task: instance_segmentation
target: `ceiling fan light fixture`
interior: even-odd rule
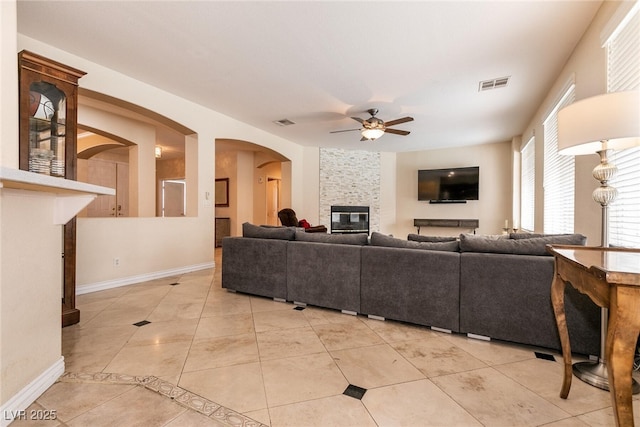
[[[369,140],[375,140],[382,136],[385,132],[383,129],[375,128],[364,128],[361,133],[361,135],[365,138]]]

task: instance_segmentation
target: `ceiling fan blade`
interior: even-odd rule
[[[362,124],[365,120],[358,117],[351,117],[352,119],[357,121]]]
[[[330,131],[330,133],[339,133],[343,132],[358,131],[362,129],[348,129],[346,130],[342,130]]]
[[[384,123],[385,126],[391,126],[403,123],[409,122],[415,120],[411,117],[405,117],[398,119],[389,121]]]
[[[386,128],[385,131],[385,133],[389,133],[394,134],[405,136],[410,134],[410,131],[406,131],[402,130],[392,129]]]

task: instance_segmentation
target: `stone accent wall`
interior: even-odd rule
[[[320,148],[320,185],[319,218],[321,224],[326,224],[330,230],[331,218],[331,205],[358,206],[370,206],[370,232],[380,230],[380,153],[376,152],[347,150],[328,148]]]

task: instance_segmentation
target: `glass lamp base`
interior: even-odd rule
[[[573,372],[575,376],[586,383],[603,390],[609,391],[608,378],[608,374],[606,364],[599,362],[581,362],[573,364]],[[636,394],[640,393],[640,384],[632,378],[632,394]]]

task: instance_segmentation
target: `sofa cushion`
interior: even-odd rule
[[[295,235],[295,228],[291,227],[276,227],[270,226],[264,227],[245,222],[242,226],[243,237],[285,240],[293,240]]]
[[[505,234],[485,235],[479,235],[475,234],[465,233],[466,234],[461,234],[460,237],[464,235],[466,239],[475,239],[494,240],[500,240],[509,239],[509,234]]]
[[[371,233],[371,245],[376,246],[403,248],[431,250],[440,251],[457,252],[459,249],[459,245],[457,241],[435,242],[419,242],[399,239],[376,232]]]
[[[429,236],[412,233],[407,235],[407,240],[411,241],[422,242],[447,242],[456,241],[458,238],[455,236]]]
[[[560,240],[568,239],[577,243],[565,243],[568,244],[573,244],[584,245],[586,241],[586,237],[580,234],[553,234],[531,233],[520,232],[518,233],[510,233],[509,238],[514,239],[519,239],[542,238],[542,237],[549,238],[560,238]],[[565,244],[564,242],[561,243]]]
[[[502,253],[509,254],[551,256],[546,249],[546,244],[557,244],[584,245],[586,242],[586,237],[578,234],[541,237],[536,237],[525,239],[493,239],[478,237],[472,237],[462,234],[460,237],[460,252],[467,252]]]
[[[295,240],[300,241],[322,243],[329,243],[353,245],[364,245],[368,244],[368,236],[366,233],[344,234],[311,233],[303,231],[295,231]]]

